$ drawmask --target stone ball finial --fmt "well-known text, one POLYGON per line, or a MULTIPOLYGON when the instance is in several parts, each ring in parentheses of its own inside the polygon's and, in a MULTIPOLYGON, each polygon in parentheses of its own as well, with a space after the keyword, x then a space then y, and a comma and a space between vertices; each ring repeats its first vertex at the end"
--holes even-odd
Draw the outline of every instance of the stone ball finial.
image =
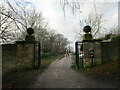
POLYGON ((34 32, 35 31, 31 28, 27 28, 27 33, 29 34, 25 37, 25 41, 30 43, 35 42, 35 39, 33 35, 32 35, 34 32))
POLYGON ((86 34, 87 33, 91 32, 91 27, 87 25, 87 26, 84 27, 83 30, 86 34))
POLYGON ((27 31, 28 34, 31 35, 35 32, 34 31, 32 28, 28 28, 27 31))

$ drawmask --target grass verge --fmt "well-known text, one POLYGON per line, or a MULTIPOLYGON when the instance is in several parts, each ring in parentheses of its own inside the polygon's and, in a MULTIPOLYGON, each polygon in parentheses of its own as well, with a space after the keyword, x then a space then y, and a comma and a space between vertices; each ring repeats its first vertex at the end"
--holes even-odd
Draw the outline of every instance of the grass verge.
POLYGON ((96 66, 92 68, 79 68, 81 69, 77 70, 77 67, 74 63, 71 67, 71 68, 78 71, 79 72, 84 74, 88 74, 101 75, 99 76, 103 75, 113 77, 120 77, 120 68, 119 70, 120 66, 120 61, 116 60, 112 61, 111 61, 107 63, 99 65, 100 66, 96 66))
POLYGON ((28 69, 20 70, 13 72, 9 73, 11 72, 3 74, 2 79, 3 79, 2 82, 2 87, 5 88, 24 88, 32 82, 34 78, 45 70, 51 63, 57 59, 59 59, 63 58, 64 55, 57 55, 59 56, 49 57, 51 58, 46 58, 42 59, 41 64, 41 65, 40 69, 28 69))

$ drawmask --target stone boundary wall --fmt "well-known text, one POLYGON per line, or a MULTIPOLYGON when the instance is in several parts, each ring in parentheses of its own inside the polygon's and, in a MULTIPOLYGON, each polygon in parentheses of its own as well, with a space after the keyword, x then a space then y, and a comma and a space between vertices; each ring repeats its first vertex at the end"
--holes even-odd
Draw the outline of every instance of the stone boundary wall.
POLYGON ((112 60, 118 60, 119 56, 119 52, 120 48, 119 49, 120 46, 116 45, 115 44, 111 42, 107 42, 96 40, 84 40, 83 43, 84 57, 83 61, 84 59, 84 67, 90 67, 92 62, 90 61, 92 61, 90 57, 90 54, 89 49, 95 50, 94 51, 93 65, 97 65, 100 64, 105 63, 112 60))
POLYGON ((15 70, 16 68, 16 70, 27 67, 28 68, 33 68, 33 65, 32 64, 34 60, 34 43, 29 43, 21 42, 23 43, 19 42, 15 44, 6 44, 2 45, 2 72, 6 72, 11 70, 15 70))
POLYGON ((101 42, 101 49, 102 53, 101 51, 102 55, 102 63, 109 62, 107 61, 114 60, 118 60, 119 56, 119 51, 118 53, 119 49, 119 46, 117 45, 113 45, 113 43, 111 42, 101 42))

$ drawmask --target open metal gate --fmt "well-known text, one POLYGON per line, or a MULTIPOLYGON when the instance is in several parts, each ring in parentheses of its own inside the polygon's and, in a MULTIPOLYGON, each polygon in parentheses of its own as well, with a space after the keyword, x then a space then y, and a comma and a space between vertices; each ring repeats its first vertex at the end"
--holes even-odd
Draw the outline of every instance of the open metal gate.
POLYGON ((82 45, 82 42, 80 42, 76 41, 75 44, 75 52, 76 60, 76 64, 78 69, 81 67, 83 67, 83 57, 81 60, 80 55, 80 50, 79 46, 82 45))
POLYGON ((40 67, 41 63, 41 49, 40 42, 36 41, 34 47, 35 45, 34 50, 34 68, 37 69, 40 67))

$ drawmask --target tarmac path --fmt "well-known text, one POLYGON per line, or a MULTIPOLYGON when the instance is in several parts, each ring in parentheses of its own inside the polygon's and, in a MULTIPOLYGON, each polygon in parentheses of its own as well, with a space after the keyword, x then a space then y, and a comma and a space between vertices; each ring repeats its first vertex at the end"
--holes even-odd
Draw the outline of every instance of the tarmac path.
POLYGON ((57 60, 50 65, 46 70, 37 77, 35 79, 34 83, 30 83, 32 84, 28 86, 31 88, 118 88, 118 78, 109 78, 103 77, 99 78, 95 77, 96 76, 82 74, 78 72, 71 69, 72 61, 71 57, 69 56, 70 57, 65 57, 60 60, 57 60))

